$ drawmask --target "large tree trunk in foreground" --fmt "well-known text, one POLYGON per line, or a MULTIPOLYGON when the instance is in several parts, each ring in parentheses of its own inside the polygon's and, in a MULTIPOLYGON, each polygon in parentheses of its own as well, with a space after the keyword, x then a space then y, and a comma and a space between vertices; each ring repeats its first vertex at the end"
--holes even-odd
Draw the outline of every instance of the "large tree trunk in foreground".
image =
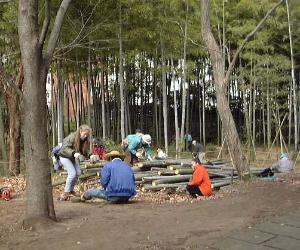
POLYGON ((224 62, 221 51, 216 42, 211 30, 209 16, 209 0, 202 0, 201 13, 202 18, 201 22, 202 26, 202 34, 204 42, 208 49, 213 68, 213 73, 216 90, 217 104, 217 108, 222 122, 230 152, 233 163, 238 171, 239 177, 243 179, 249 176, 250 172, 247 162, 242 150, 242 146, 239 137, 236 127, 229 105, 226 95, 226 86, 224 83, 225 74, 224 73, 224 62))
POLYGON ((21 58, 24 69, 24 139, 25 163, 27 168, 26 207, 26 213, 24 223, 25 226, 38 226, 42 223, 47 222, 49 218, 55 219, 55 213, 53 203, 50 166, 49 167, 47 136, 47 117, 46 94, 46 78, 48 70, 60 32, 64 16, 71 0, 63 0, 55 18, 54 24, 47 43, 47 48, 43 51, 44 44, 50 21, 50 1, 45 1, 45 19, 40 35, 39 32, 39 24, 38 19, 39 13, 38 4, 39 0, 19 0, 18 24, 19 40, 21 52, 21 58))

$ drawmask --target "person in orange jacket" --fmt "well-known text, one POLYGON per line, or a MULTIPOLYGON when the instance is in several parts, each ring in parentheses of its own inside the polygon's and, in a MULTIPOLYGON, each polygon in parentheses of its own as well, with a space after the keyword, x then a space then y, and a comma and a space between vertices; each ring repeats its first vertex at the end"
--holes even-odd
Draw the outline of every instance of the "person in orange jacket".
POLYGON ((190 195, 195 198, 198 196, 211 196, 212 194, 211 182, 207 171, 205 167, 203 166, 198 158, 195 158, 192 165, 194 172, 192 176, 192 180, 188 183, 186 188, 190 195))

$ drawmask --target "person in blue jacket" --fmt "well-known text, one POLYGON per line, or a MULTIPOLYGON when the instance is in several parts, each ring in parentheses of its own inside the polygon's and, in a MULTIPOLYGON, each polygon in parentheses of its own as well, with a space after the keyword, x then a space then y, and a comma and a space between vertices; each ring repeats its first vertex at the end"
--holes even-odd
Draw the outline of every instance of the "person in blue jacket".
POLYGON ((83 201, 92 199, 93 197, 103 199, 108 201, 112 203, 121 203, 128 202, 128 200, 136 194, 135 177, 132 169, 125 163, 121 159, 121 154, 117 151, 113 151, 109 153, 106 156, 113 160, 108 163, 102 168, 100 182, 103 188, 99 189, 96 188, 88 190, 82 195, 81 200, 83 201))
POLYGON ((133 163, 138 162, 138 159, 144 156, 149 160, 152 160, 152 150, 150 146, 151 144, 151 136, 148 134, 135 133, 137 134, 132 134, 128 135, 126 139, 124 139, 122 143, 123 144, 123 148, 125 155, 125 159, 123 160, 127 163, 132 165, 133 163))

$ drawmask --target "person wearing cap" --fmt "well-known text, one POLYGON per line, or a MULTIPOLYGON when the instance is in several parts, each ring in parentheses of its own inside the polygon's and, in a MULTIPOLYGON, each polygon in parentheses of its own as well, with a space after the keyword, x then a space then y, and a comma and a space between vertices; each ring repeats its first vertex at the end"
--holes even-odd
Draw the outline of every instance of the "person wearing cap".
POLYGON ((138 162, 140 157, 141 158, 144 154, 148 160, 152 160, 152 151, 150 146, 151 144, 151 136, 148 134, 132 134, 127 136, 127 137, 123 142, 123 148, 125 155, 125 162, 132 165, 133 163, 138 162))
POLYGON ((292 161, 289 160, 288 155, 289 154, 283 153, 280 154, 280 159, 270 167, 267 168, 257 175, 257 177, 270 177, 274 176, 274 173, 288 173, 293 171, 293 165, 292 161))
POLYGON ((188 192, 192 197, 197 198, 197 196, 207 196, 207 197, 212 195, 212 191, 210 178, 206 169, 201 163, 199 159, 195 158, 193 162, 192 166, 194 170, 191 181, 187 184, 186 188, 188 192))
POLYGON ((198 141, 194 140, 192 142, 193 148, 192 152, 193 158, 198 157, 198 160, 199 158, 200 162, 202 162, 205 156, 204 147, 202 144, 196 142, 198 141))
POLYGON ((99 181, 102 187, 100 190, 96 188, 88 190, 81 196, 81 200, 83 201, 92 199, 93 197, 103 199, 108 201, 112 203, 119 203, 128 202, 128 200, 136 194, 135 183, 135 179, 133 171, 128 165, 121 160, 122 155, 117 151, 112 151, 105 156, 111 160, 109 163, 105 164, 101 171, 101 177, 99 181))
POLYGON ((287 153, 282 153, 281 152, 279 161, 278 161, 269 168, 276 173, 285 173, 292 172, 293 170, 293 165, 292 161, 290 161, 287 153))

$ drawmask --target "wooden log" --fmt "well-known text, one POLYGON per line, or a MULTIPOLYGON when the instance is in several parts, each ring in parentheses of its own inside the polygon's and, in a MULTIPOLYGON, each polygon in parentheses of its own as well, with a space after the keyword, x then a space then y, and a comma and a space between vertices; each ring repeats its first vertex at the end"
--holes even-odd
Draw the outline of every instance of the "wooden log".
POLYGON ((163 166, 161 167, 151 167, 151 171, 163 171, 167 169, 166 167, 168 166, 163 166))
POLYGON ((166 171, 158 171, 158 175, 163 176, 170 176, 175 175, 175 171, 169 170, 170 171, 164 170, 166 171))
POLYGON ((192 164, 192 160, 190 159, 167 159, 166 161, 165 159, 165 164, 168 165, 176 165, 187 166, 191 166, 192 164))
POLYGON ((187 184, 187 182, 182 182, 180 183, 163 184, 161 184, 156 186, 148 185, 144 185, 141 189, 143 192, 152 190, 153 191, 158 191, 162 189, 171 188, 176 188, 180 187, 181 188, 185 188, 185 187, 187 184))
POLYGON ((167 169, 171 170, 184 169, 190 169, 193 167, 190 165, 171 165, 167 166, 167 169))
POLYGON ((175 172, 176 175, 183 174, 193 174, 194 170, 191 168, 187 169, 176 169, 175 172))
POLYGON ((134 166, 135 167, 143 168, 147 168, 151 169, 151 167, 157 167, 166 166, 166 165, 165 161, 161 160, 155 160, 151 161, 148 161, 135 163, 134 166))
POLYGON ((160 176, 156 175, 158 176, 148 176, 142 177, 142 181, 147 182, 153 182, 151 181, 156 180, 166 178, 166 176, 160 176))
POLYGON ((86 169, 94 168, 98 168, 102 167, 107 163, 109 162, 107 161, 98 161, 100 162, 93 163, 89 163, 89 162, 84 164, 83 167, 86 169))
MULTIPOLYGON (((95 176, 96 176, 96 173, 91 173, 89 174, 83 175, 79 177, 80 180, 84 180, 90 177, 95 176)), ((62 180, 64 181, 60 181, 56 183, 53 183, 52 185, 53 187, 58 186, 64 184, 65 184, 66 180, 62 180)))
POLYGON ((100 169, 98 168, 94 168, 90 169, 86 169, 82 171, 85 173, 96 173, 100 171, 100 169))
MULTIPOLYGON (((152 185, 155 186, 159 184, 171 183, 182 182, 189 181, 192 175, 178 175, 176 176, 170 176, 162 178, 152 181, 152 185)), ((163 177, 162 175, 161 177, 163 177)))
POLYGON ((226 181, 213 183, 212 186, 212 188, 219 188, 225 186, 233 184, 231 182, 231 180, 228 180, 226 181))
POLYGON ((134 174, 136 182, 137 181, 142 181, 142 178, 145 177, 149 177, 157 175, 157 172, 146 172, 144 173, 136 173, 134 174))

